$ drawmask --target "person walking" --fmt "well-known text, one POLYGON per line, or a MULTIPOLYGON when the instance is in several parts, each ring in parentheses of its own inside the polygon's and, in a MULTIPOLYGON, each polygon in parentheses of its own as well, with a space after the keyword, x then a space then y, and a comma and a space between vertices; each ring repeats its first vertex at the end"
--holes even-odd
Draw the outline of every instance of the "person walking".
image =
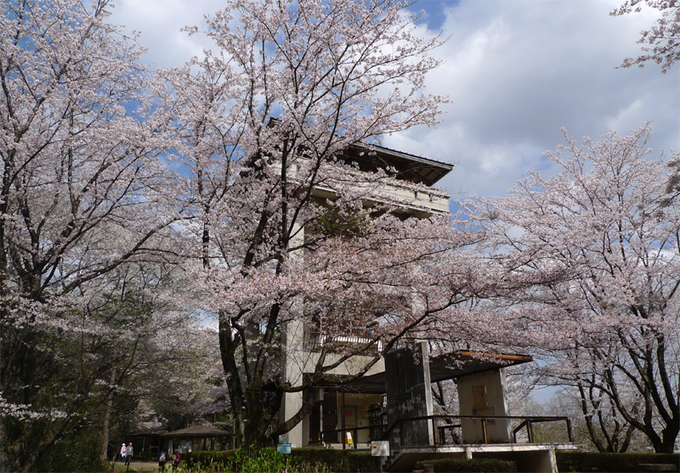
POLYGON ((161 451, 158 456, 157 458, 159 463, 159 470, 161 473, 164 472, 166 463, 168 458, 166 451, 161 451))
POLYGON ((133 456, 134 451, 133 450, 132 442, 130 442, 127 447, 126 452, 125 461, 126 469, 129 468, 130 463, 133 456))
POLYGON ((121 463, 125 463, 126 451, 126 445, 124 442, 121 447, 119 455, 119 459, 121 463))
POLYGON ((180 464, 182 459, 181 453, 178 451, 175 456, 173 463, 173 472, 176 471, 180 464))

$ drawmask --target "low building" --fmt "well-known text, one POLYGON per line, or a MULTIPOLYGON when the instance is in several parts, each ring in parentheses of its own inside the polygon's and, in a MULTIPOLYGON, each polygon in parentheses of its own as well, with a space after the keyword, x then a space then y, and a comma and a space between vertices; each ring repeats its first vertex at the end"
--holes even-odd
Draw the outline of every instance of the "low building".
POLYGON ((186 453, 196 451, 210 451, 234 448, 233 442, 235 437, 235 434, 210 426, 190 426, 186 428, 164 433, 160 436, 163 447, 169 454, 176 453, 186 453))

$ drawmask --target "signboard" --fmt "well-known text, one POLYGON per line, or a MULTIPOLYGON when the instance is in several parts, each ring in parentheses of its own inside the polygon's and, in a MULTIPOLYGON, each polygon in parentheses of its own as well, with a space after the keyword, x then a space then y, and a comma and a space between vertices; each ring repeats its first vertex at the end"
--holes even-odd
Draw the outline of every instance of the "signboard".
POLYGON ((280 435, 279 438, 279 443, 277 447, 277 451, 282 454, 290 454, 291 452, 291 445, 289 441, 289 435, 287 432, 286 434, 280 435))
POLYGON ((371 456, 382 456, 386 457, 390 455, 389 441, 371 441, 371 456))
POLYGON ((473 409, 483 409, 488 407, 487 400, 487 396, 486 389, 485 385, 472 386, 473 396, 473 409))
POLYGON ((287 443, 283 444, 278 444, 277 449, 278 452, 282 454, 291 454, 291 445, 290 443, 287 443))

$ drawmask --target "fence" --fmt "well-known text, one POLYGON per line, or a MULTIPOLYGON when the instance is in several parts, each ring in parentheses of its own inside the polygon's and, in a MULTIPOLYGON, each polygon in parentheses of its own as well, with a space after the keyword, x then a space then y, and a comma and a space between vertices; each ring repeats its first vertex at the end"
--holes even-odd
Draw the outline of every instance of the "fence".
POLYGON ((420 422, 431 422, 432 430, 434 437, 433 441, 420 445, 408 444, 409 447, 454 445, 462 443, 462 420, 480 421, 483 435, 483 444, 490 444, 487 427, 489 422, 499 420, 516 424, 512 431, 511 443, 535 443, 534 425, 542 423, 564 423, 566 436, 569 443, 573 443, 571 420, 567 417, 529 416, 485 416, 463 415, 432 415, 397 420, 391 427, 376 425, 346 429, 325 430, 321 432, 321 440, 327 444, 338 443, 338 434, 341 434, 343 448, 357 448, 358 431, 369 430, 371 440, 391 439, 398 446, 405 445, 402 425, 407 423, 420 422), (518 441, 518 436, 524 430, 526 434, 526 442, 518 441), (378 432, 382 432, 381 438, 373 438, 378 432), (348 438, 352 438, 352 443, 348 443, 348 438))

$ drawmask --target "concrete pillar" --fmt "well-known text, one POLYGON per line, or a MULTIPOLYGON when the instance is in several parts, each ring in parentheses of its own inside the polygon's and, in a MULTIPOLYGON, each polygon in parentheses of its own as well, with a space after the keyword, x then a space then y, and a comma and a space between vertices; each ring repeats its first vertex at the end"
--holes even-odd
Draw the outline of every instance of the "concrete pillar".
MULTIPOLYGON (((507 390, 504 369, 496 369, 468 375, 458 379, 458 388, 460 411, 460 415, 493 416, 508 416, 507 401, 507 390)), ((489 443, 509 443, 511 439, 511 426, 509 421, 499 419, 495 420, 490 419, 486 423, 487 436, 489 443)), ((462 434, 464 443, 484 443, 484 438, 483 426, 480 420, 462 420, 462 434)))
MULTIPOLYGON (((427 343, 423 342, 417 345, 418 349, 413 352, 409 349, 397 350, 386 354, 385 359, 386 390, 387 398, 388 424, 392 425, 402 419, 433 415, 433 409, 429 363, 429 355, 427 343)), ((402 422, 398 437, 389 441, 408 446, 422 446, 434 444, 434 433, 431 420, 402 422)))
POLYGON ((513 459, 515 460, 518 471, 521 471, 531 473, 558 473, 556 457, 554 448, 548 448, 539 450, 523 452, 516 454, 513 459))
MULTIPOLYGON (((285 324, 282 337, 283 347, 283 358, 284 368, 282 373, 286 381, 293 386, 301 385, 303 381, 304 368, 309 356, 304 350, 304 334, 305 326, 303 321, 304 309, 302 301, 296 301, 290 309, 293 314, 299 314, 298 320, 291 320, 285 324)), ((303 402, 303 392, 284 394, 280 415, 285 420, 291 419, 301 409, 303 402)), ((303 422, 301 422, 288 432, 288 439, 294 449, 306 445, 303 422)), ((304 231, 297 227, 293 230, 297 235, 290 243, 294 246, 300 246, 304 239, 304 231)), ((289 257, 294 258, 303 258, 302 252, 295 252, 289 257)))
MULTIPOLYGON (((291 321, 286 324, 285 331, 285 355, 284 353, 285 367, 284 372, 285 380, 293 386, 302 384, 303 378, 303 362, 301 348, 301 344, 303 340, 304 324, 299 321, 291 321)), ((296 392, 294 393, 285 393, 282 406, 281 413, 283 420, 287 420, 294 416, 301 409, 303 402, 303 392, 296 392)), ((300 421, 288 434, 289 441, 294 449, 304 445, 303 438, 303 425, 300 421)))

